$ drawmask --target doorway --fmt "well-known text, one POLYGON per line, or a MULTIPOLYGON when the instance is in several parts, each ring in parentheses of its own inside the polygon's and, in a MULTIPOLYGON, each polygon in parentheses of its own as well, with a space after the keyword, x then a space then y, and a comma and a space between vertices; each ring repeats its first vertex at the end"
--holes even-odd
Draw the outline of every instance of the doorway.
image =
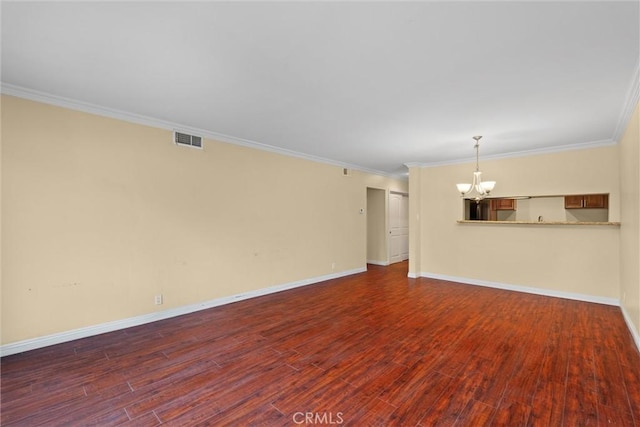
POLYGON ((367 188, 367 264, 385 265, 389 265, 388 257, 386 223, 386 190, 374 188, 367 188))
POLYGON ((408 201, 409 199, 407 194, 391 192, 389 198, 389 216, 390 232, 389 257, 390 263, 394 263, 404 261, 409 258, 409 205, 408 201))

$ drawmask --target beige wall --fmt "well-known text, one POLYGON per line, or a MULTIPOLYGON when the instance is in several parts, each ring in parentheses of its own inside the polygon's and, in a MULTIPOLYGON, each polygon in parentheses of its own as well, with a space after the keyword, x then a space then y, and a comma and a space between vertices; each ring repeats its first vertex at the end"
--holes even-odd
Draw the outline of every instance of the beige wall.
MULTIPOLYGON (((3 293, 2 278, 3 264, 2 249, 3 245, 1 243, 4 239, 2 232, 3 219, 2 218, 3 213, 2 180, 3 173, 2 172, 2 163, 3 165, 2 156, 2 120, 0 120, 0 310, 2 309, 2 297, 3 293)), ((0 311, 0 344, 2 343, 2 335, 3 321, 2 316, 0 311)), ((2 116, 2 103, 0 97, 0 119, 2 116)))
MULTIPOLYGON (((620 297, 619 258, 619 228, 612 226, 558 226, 479 224, 459 224, 455 222, 463 216, 463 203, 455 188, 455 183, 468 181, 472 176, 473 164, 459 164, 438 167, 412 168, 410 175, 410 199, 420 199, 420 204, 412 214, 419 215, 419 227, 412 228, 411 237, 418 242, 420 257, 419 270, 410 264, 410 273, 414 275, 424 274, 446 276, 600 297, 616 299, 620 297), (415 188, 422 188, 421 193, 414 196, 415 188)), ((497 180, 494 196, 610 193, 610 221, 620 221, 620 198, 618 168, 618 146, 603 147, 524 157, 482 161, 480 166, 486 180, 497 180)))
MULTIPOLYGON (((414 278, 418 277, 421 271, 422 249, 423 245, 429 244, 425 237, 424 231, 421 225, 421 212, 423 204, 423 199, 422 180, 423 169, 419 167, 411 166, 409 168, 409 257, 409 269, 408 276, 414 278)), ((424 199, 430 197, 425 194, 424 199)))
POLYGON ((640 172, 640 105, 635 110, 625 133, 620 143, 620 166, 621 212, 620 264, 621 276, 621 304, 627 314, 629 319, 634 324, 637 334, 640 329, 640 172))
POLYGON ((366 186, 407 192, 407 182, 355 171, 343 177, 343 168, 206 139, 204 151, 173 145, 171 131, 144 126, 11 97, 2 96, 2 344, 10 343, 287 283, 366 267, 366 216, 358 212, 366 206, 366 186), (154 305, 154 294, 164 294, 164 305, 154 305))

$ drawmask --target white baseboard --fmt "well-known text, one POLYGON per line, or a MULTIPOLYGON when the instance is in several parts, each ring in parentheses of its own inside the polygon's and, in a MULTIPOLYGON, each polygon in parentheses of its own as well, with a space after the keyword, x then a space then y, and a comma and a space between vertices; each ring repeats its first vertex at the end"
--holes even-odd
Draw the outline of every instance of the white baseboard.
POLYGON ((616 306, 620 306, 620 300, 612 298, 596 296, 546 289, 515 285, 468 278, 431 273, 427 272, 421 272, 419 277, 438 279, 466 284, 482 286, 513 291, 562 298, 602 304, 616 306))
POLYGON ((625 321, 630 332, 639 351, 640 351, 640 335, 634 324, 631 320, 624 306, 622 304, 620 307, 625 321))
POLYGON ((409 272, 407 275, 408 278, 416 279, 420 277, 420 275, 415 273, 409 272))
MULTIPOLYGON (((425 272, 421 272, 419 277, 431 278, 466 284, 482 286, 527 293, 575 300, 602 304, 616 306, 620 307, 624 319, 638 349, 640 352, 640 335, 625 309, 618 299, 566 292, 515 285, 458 277, 425 272)), ((410 272, 409 277, 413 277, 410 272)))
MULTIPOLYGON (((366 267, 360 268, 274 286, 257 290, 180 307, 128 318, 31 339, 7 344, 0 346, 0 357, 6 356, 61 343, 149 323, 247 299, 279 292, 286 290, 309 285, 366 271, 366 267)), ((640 336, 629 316, 617 299, 527 287, 431 273, 421 271, 420 275, 409 273, 407 277, 414 278, 423 277, 508 290, 569 299, 620 306, 626 323, 639 350, 640 350, 640 336)))
POLYGON ((391 264, 387 261, 386 261, 368 260, 367 259, 367 264, 377 265, 382 266, 388 266, 391 264))
POLYGON ((239 301, 321 282, 367 271, 365 267, 355 269, 283 284, 207 301, 119 320, 81 328, 45 336, 7 344, 0 346, 0 357, 6 356, 87 337, 153 322, 239 301))

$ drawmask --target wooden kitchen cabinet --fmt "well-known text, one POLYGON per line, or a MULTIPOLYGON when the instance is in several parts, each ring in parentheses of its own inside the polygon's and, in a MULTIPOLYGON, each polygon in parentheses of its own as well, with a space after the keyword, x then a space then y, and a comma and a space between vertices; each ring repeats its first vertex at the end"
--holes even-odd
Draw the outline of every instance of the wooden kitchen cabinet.
POLYGON ((596 194, 594 195, 585 195, 584 202, 584 208, 608 208, 608 194, 596 194))
POLYGON ((596 208, 608 208, 608 194, 592 194, 588 195, 581 195, 565 196, 565 209, 573 209, 596 208))
POLYGON ((497 211, 498 210, 516 210, 516 200, 514 199, 510 199, 506 198, 504 199, 491 199, 491 210, 497 211))
POLYGON ((583 208, 584 196, 580 195, 576 196, 566 196, 564 197, 565 205, 565 209, 576 209, 583 208))

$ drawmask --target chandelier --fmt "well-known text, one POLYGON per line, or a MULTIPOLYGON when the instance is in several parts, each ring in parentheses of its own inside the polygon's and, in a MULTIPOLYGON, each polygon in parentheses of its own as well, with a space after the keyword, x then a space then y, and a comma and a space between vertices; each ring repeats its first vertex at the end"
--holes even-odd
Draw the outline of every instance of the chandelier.
POLYGON ((479 168, 479 141, 483 136, 474 136, 473 138, 476 142, 474 147, 476 151, 476 170, 473 175, 473 179, 472 183, 462 183, 456 184, 459 192, 461 193, 462 197, 470 195, 475 191, 476 195, 471 197, 477 202, 485 198, 494 189, 496 182, 494 181, 482 181, 482 173, 479 168))

